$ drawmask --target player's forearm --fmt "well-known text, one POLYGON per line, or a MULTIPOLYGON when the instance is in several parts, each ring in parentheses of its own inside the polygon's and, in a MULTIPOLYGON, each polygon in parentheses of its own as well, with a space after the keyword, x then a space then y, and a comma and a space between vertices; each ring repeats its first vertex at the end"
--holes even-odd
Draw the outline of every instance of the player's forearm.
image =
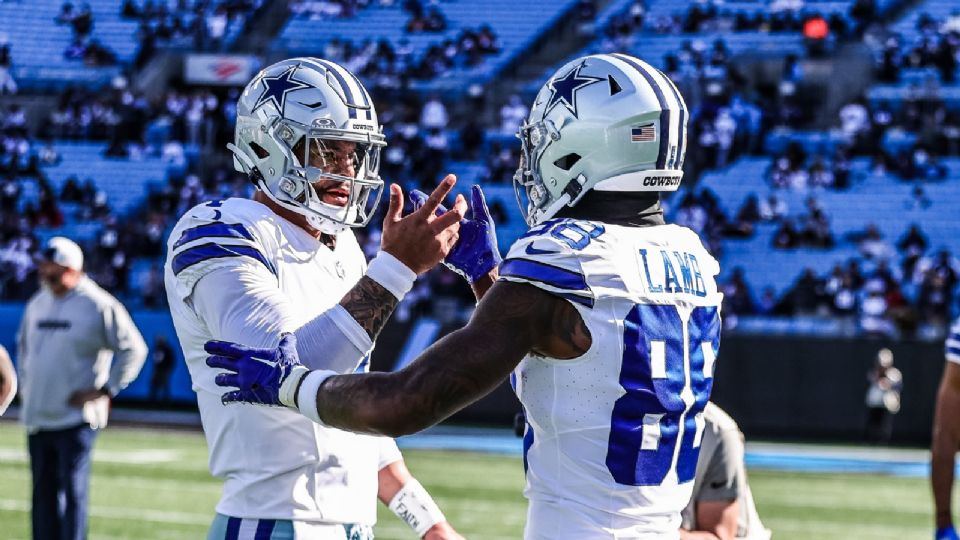
POLYGON ((456 331, 435 344, 415 362, 400 372, 388 374, 377 373, 364 376, 347 375, 331 377, 324 382, 317 394, 317 407, 320 418, 326 425, 350 431, 383 435, 395 437, 414 433, 439 422, 491 391, 506 377, 512 367, 501 369, 478 369, 477 365, 490 364, 486 359, 490 353, 466 345, 456 331))
POLYGON ((494 389, 531 349, 531 332, 525 331, 521 320, 530 308, 522 294, 510 295, 508 289, 499 292, 482 302, 470 323, 464 328, 448 335, 430 347, 416 360, 401 371, 390 374, 351 375, 330 377, 317 391, 317 410, 320 418, 325 424, 346 430, 380 434, 394 437, 415 432, 441 421, 494 389))
POLYGON ((471 283, 471 288, 478 303, 497 280, 499 276, 499 271, 498 267, 494 267, 488 274, 471 283))
POLYGON ((954 479, 955 454, 960 444, 960 427, 957 415, 950 412, 960 410, 960 395, 955 390, 948 388, 945 384, 941 386, 938 398, 933 433, 931 468, 931 484, 934 496, 935 510, 935 518, 937 527, 946 527, 952 523, 951 508, 951 498, 954 479))
POLYGON ((372 341, 374 342, 399 303, 399 299, 382 285, 368 276, 364 276, 358 282, 341 300, 340 304, 357 322, 366 332, 372 341))

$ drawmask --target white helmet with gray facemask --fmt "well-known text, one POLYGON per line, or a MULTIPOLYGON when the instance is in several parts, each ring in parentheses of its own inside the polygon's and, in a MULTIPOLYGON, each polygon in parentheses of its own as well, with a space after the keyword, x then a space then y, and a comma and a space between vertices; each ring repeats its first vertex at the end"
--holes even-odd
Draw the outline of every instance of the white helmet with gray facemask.
POLYGON ((378 173, 381 149, 387 145, 371 98, 359 80, 345 68, 333 62, 315 58, 293 58, 276 63, 264 69, 247 85, 238 101, 234 144, 227 144, 234 156, 235 169, 247 174, 259 189, 279 205, 304 216, 311 226, 327 234, 335 234, 347 227, 363 227, 371 220, 383 190, 383 182, 378 173), (349 158, 354 172, 353 177, 329 171, 327 160, 337 158, 329 147, 332 141, 355 143, 355 149, 349 158), (325 203, 313 185, 323 180, 343 182, 349 194, 345 206, 325 203))
POLYGON ((686 142, 687 109, 682 97, 674 84, 663 73, 637 58, 623 54, 600 54, 580 58, 561 67, 540 90, 528 118, 517 134, 522 144, 521 164, 514 178, 518 202, 528 224, 532 226, 551 218, 562 208, 575 205, 589 190, 620 192, 650 192, 675 191, 680 185, 686 142))

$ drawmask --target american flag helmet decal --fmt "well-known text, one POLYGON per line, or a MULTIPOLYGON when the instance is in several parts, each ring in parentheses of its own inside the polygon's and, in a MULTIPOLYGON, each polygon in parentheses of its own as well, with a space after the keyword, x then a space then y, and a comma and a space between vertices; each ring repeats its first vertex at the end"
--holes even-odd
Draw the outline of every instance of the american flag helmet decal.
POLYGON ((653 122, 640 126, 634 126, 631 130, 631 142, 649 142, 655 140, 656 132, 653 122))

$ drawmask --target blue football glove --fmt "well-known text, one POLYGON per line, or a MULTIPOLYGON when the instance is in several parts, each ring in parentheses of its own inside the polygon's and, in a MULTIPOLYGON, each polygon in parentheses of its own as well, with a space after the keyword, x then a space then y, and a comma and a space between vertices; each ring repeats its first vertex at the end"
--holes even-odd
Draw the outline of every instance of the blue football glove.
MULTIPOLYGON (((502 260, 498 247, 494 222, 491 217, 481 188, 475 184, 471 189, 471 199, 472 219, 463 218, 460 222, 459 238, 453 248, 442 263, 455 272, 463 276, 472 284, 498 266, 502 260)), ((426 203, 428 196, 418 189, 410 192, 410 199, 416 210, 426 203)), ((448 210, 441 204, 437 210, 437 216, 442 215, 448 210)))
POLYGON ((936 530, 935 540, 960 540, 957 531, 952 526, 941 528, 936 530))
POLYGON ((296 408, 295 397, 301 379, 310 371, 300 363, 296 349, 296 337, 291 333, 286 333, 281 336, 279 346, 275 349, 257 349, 229 342, 210 340, 205 345, 205 351, 212 355, 207 358, 206 365, 227 371, 216 376, 215 381, 218 386, 237 388, 238 390, 225 392, 220 400, 225 404, 240 402, 278 406, 286 406, 296 408))

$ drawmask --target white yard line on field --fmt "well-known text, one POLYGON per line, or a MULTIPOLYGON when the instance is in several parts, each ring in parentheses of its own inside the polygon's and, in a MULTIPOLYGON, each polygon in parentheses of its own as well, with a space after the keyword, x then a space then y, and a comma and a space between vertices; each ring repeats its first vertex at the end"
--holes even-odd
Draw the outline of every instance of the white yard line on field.
MULTIPOLYGON (((94 448, 93 461, 127 464, 150 464, 178 462, 182 457, 182 452, 177 450, 159 449, 129 450, 103 450, 94 448)), ((28 462, 28 455, 26 449, 18 448, 0 447, 0 461, 23 462, 28 462)))
MULTIPOLYGON (((213 519, 212 513, 190 513, 171 511, 162 511, 132 508, 109 507, 98 505, 94 505, 90 507, 90 516, 102 518, 135 521, 146 521, 160 523, 169 523, 185 525, 209 525, 213 519)), ((0 499, 0 510, 26 512, 30 509, 29 503, 23 500, 5 499, 0 499)))

